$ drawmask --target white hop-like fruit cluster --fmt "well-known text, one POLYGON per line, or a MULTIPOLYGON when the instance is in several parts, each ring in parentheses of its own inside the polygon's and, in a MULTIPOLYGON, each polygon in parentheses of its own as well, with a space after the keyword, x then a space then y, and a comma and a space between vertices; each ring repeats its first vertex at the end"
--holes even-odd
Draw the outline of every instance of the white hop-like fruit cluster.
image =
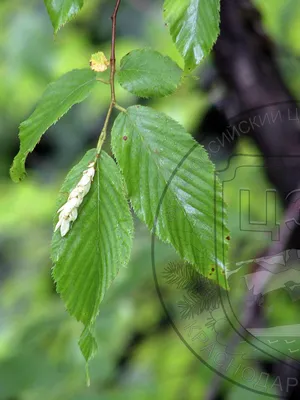
POLYGON ((58 210, 59 215, 59 219, 57 224, 55 228, 55 233, 60 227, 60 231, 62 238, 66 235, 70 229, 70 224, 76 220, 78 215, 78 209, 82 202, 85 196, 89 192, 95 173, 95 162, 93 162, 88 165, 88 169, 84 170, 82 177, 76 186, 71 192, 66 203, 58 210))

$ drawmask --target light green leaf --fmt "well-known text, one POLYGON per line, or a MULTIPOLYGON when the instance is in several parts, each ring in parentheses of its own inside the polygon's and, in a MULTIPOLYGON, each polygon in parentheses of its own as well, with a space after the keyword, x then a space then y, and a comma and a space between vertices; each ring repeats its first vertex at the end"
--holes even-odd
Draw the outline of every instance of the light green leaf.
POLYGON ((123 88, 140 97, 162 97, 173 93, 177 88, 180 83, 182 71, 178 65, 170 58, 156 51, 149 49, 140 49, 132 51, 122 58, 120 66, 120 70, 117 75, 118 81, 123 88))
MULTIPOLYGON (((111 157, 102 150, 101 155, 96 164, 96 173, 90 189, 78 211, 78 217, 65 237, 61 237, 59 230, 54 233, 52 243, 53 276, 57 285, 57 289, 65 303, 68 312, 85 326, 79 342, 82 352, 87 361, 91 358, 96 350, 96 343, 91 332, 102 300, 106 291, 116 276, 120 268, 126 266, 129 260, 132 245, 133 225, 128 203, 125 196, 124 182, 117 166, 111 157)), ((89 163, 95 159, 96 150, 90 150, 83 158, 69 173, 61 188, 57 206, 57 210, 65 203, 71 190, 75 187, 89 163)), ((54 222, 57 223, 57 215, 54 222)))
POLYGON ((193 70, 210 51, 218 36, 219 32, 220 10, 220 0, 165 0, 164 5, 164 17, 169 27, 172 38, 177 48, 185 60, 185 70, 193 70))
POLYGON ((87 362, 93 358, 96 353, 98 348, 96 340, 91 331, 91 329, 88 325, 83 331, 80 338, 79 342, 78 342, 82 353, 84 357, 87 362))
POLYGON ((35 147, 40 140, 42 136, 50 126, 56 123, 74 104, 82 102, 89 94, 97 82, 95 73, 88 69, 80 69, 68 72, 56 81, 49 84, 32 115, 20 125, 19 135, 20 141, 20 149, 14 160, 10 171, 11 177, 15 182, 21 181, 26 176, 25 163, 28 153, 33 151, 35 147))
POLYGON ((44 0, 45 4, 53 26, 55 33, 64 25, 77 15, 83 6, 85 0, 44 0))
POLYGON ((128 109, 126 113, 121 113, 115 121, 112 133, 112 141, 113 151, 127 183, 128 193, 134 209, 139 218, 146 223, 149 229, 153 230, 155 225, 155 232, 163 241, 171 243, 183 259, 193 264, 200 273, 209 278, 219 280, 220 285, 225 286, 224 277, 225 262, 228 245, 228 232, 224 221, 225 217, 219 182, 215 182, 214 167, 202 146, 198 145, 182 126, 164 114, 155 111, 148 107, 134 106, 128 109))

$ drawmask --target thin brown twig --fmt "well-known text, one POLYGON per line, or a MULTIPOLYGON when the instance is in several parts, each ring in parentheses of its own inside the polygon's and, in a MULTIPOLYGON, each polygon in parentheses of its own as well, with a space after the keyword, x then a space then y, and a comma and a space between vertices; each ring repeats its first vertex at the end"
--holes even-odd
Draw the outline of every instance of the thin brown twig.
POLYGON ((111 47, 110 66, 111 70, 110 71, 110 77, 109 82, 111 89, 111 100, 102 131, 101 132, 97 145, 97 155, 99 155, 103 144, 105 140, 107 131, 108 124, 112 113, 113 108, 115 107, 121 111, 125 111, 126 110, 116 104, 115 84, 116 62, 115 52, 116 38, 116 22, 121 0, 117 0, 114 9, 113 13, 111 17, 112 23, 112 32, 111 47))
POLYGON ((115 48, 116 34, 116 21, 117 15, 121 1, 122 0, 117 0, 114 10, 114 11, 111 17, 112 23, 112 31, 111 52, 110 62, 111 66, 110 76, 111 92, 111 101, 113 105, 114 106, 116 102, 115 89, 115 81, 114 83, 116 68, 115 48))

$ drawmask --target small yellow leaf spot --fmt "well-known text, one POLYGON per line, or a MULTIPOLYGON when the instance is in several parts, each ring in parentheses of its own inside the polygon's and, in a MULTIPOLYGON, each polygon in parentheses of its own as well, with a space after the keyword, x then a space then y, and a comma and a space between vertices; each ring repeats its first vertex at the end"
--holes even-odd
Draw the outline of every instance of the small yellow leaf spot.
POLYGON ((105 56, 103 52, 99 52, 92 55, 90 61, 90 66, 93 71, 99 72, 103 72, 107 69, 110 64, 110 63, 105 56))

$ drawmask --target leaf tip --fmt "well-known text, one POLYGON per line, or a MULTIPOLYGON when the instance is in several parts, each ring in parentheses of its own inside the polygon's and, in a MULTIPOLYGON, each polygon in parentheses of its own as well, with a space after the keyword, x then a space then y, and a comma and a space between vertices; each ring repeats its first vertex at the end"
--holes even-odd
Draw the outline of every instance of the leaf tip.
POLYGON ((17 168, 15 167, 14 162, 10 169, 9 174, 11 179, 14 183, 18 183, 22 182, 25 178, 26 176, 26 172, 24 171, 25 172, 16 171, 17 168))
POLYGON ((87 361, 86 364, 85 368, 86 376, 86 386, 89 387, 90 387, 90 379, 89 366, 87 361))

